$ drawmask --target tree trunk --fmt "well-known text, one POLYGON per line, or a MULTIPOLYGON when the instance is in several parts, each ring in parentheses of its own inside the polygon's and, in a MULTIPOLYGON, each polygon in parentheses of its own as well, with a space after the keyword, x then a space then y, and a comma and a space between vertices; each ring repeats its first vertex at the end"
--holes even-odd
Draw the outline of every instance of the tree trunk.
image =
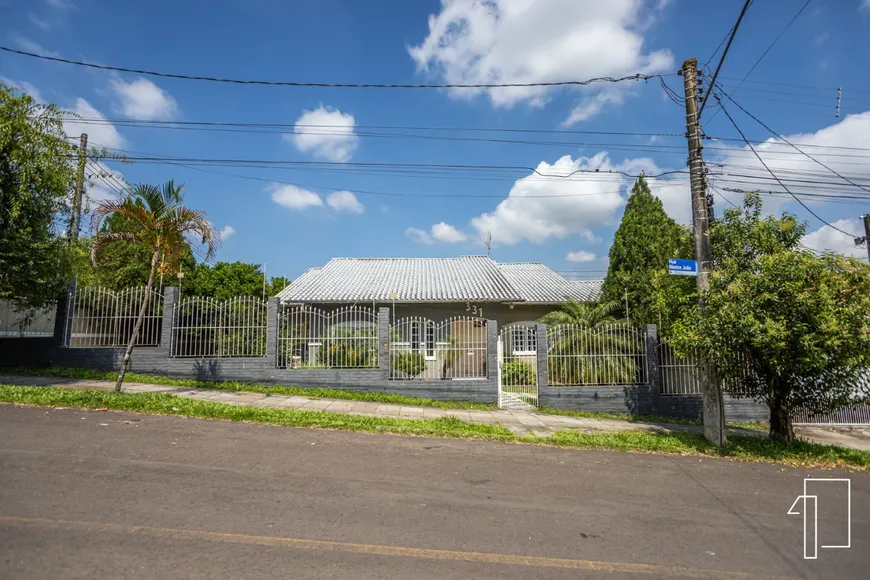
POLYGON ((774 389, 773 396, 768 400, 768 404, 770 412, 770 424, 769 437, 775 441, 787 443, 792 443, 794 436, 792 422, 789 407, 787 403, 787 393, 780 392, 780 387, 774 389))
POLYGON ((115 387, 115 392, 121 392, 122 385, 125 374, 130 361, 135 342, 137 341, 144 318, 146 313, 155 276, 156 268, 160 252, 159 248, 155 250, 152 258, 150 274, 145 289, 145 293, 135 325, 126 349, 119 375, 115 387))

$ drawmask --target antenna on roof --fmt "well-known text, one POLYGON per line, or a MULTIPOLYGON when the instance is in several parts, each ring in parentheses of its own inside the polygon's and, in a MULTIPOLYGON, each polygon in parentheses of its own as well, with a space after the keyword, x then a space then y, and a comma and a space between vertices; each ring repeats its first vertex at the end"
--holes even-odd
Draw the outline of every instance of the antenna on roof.
POLYGON ((492 232, 488 231, 487 236, 484 242, 486 247, 487 247, 487 256, 489 257, 491 252, 491 248, 492 238, 491 233, 492 232))

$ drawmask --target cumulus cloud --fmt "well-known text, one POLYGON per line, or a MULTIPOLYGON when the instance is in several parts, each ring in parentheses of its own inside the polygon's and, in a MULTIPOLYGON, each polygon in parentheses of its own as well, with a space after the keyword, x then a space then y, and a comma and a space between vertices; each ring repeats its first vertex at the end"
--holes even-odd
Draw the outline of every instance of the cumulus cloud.
POLYGON ((85 119, 100 119, 103 123, 93 124, 87 124, 72 116, 65 116, 63 123, 66 134, 71 137, 77 137, 82 133, 88 133, 90 145, 112 149, 123 147, 125 140, 111 123, 106 122, 106 118, 86 100, 78 97, 72 110, 76 114, 85 119))
POLYGON ((358 144, 358 138, 355 133, 355 119, 351 114, 343 113, 337 109, 321 105, 316 109, 304 112, 296 121, 293 134, 285 134, 283 138, 294 143, 298 150, 304 153, 310 153, 314 156, 331 162, 346 162, 350 160, 358 144))
MULTIPOLYGON (((428 16, 429 34, 420 44, 408 49, 419 70, 439 77, 449 84, 477 84, 554 82, 603 76, 621 77, 637 73, 659 72, 673 66, 673 58, 667 50, 649 51, 645 49, 642 33, 651 22, 652 14, 663 8, 666 2, 650 3, 640 0, 526 0, 519 2, 508 0, 442 0, 439 13, 428 16)), ((455 98, 469 98, 485 92, 495 107, 508 107, 519 103, 542 104, 549 89, 542 86, 487 89, 452 89, 450 95, 455 98)), ((605 105, 618 103, 617 97, 609 96, 579 104, 572 116, 579 120, 601 111, 605 105)), ((587 94, 598 92, 594 87, 585 90, 587 94)))
POLYGON ((338 191, 330 194, 327 198, 326 203, 334 210, 339 212, 358 213, 363 213, 365 208, 351 191, 338 191))
POLYGON ((566 259, 568 262, 577 263, 585 263, 594 261, 598 258, 594 253, 582 250, 578 251, 572 252, 567 253, 566 259))
POLYGON ((226 225, 219 231, 220 239, 225 240, 232 236, 237 231, 230 225, 226 225))
POLYGON ((803 245, 818 251, 831 251, 848 256, 864 258, 867 254, 866 247, 857 247, 854 242, 855 238, 864 235, 863 223, 859 220, 842 219, 831 222, 834 227, 849 232, 854 235, 847 235, 827 225, 821 227, 805 236, 802 241, 803 245))
POLYGON ((176 100, 170 94, 147 79, 141 77, 129 83, 119 79, 112 80, 112 88, 119 100, 118 109, 127 117, 139 120, 169 120, 174 117, 178 109, 176 100))
POLYGON ((274 184, 266 189, 271 192, 271 197, 274 202, 295 211, 301 211, 311 207, 319 207, 323 206, 323 202, 319 195, 313 192, 298 187, 293 185, 284 185, 274 184))
MULTIPOLYGON (((812 133, 787 135, 786 139, 834 171, 867 188, 870 180, 870 165, 856 162, 854 150, 848 148, 870 149, 870 112, 846 116, 843 120, 812 133)), ((787 205, 800 215, 807 214, 770 175, 748 147, 730 147, 723 151, 717 151, 708 146, 710 164, 709 173, 714 187, 745 190, 760 189, 764 200, 764 211, 775 213, 787 205)), ((771 139, 754 146, 767 165, 793 193, 825 194, 862 193, 857 188, 785 143, 771 139)), ((805 203, 814 205, 816 213, 825 200, 810 195, 801 198, 805 203)), ((742 193, 724 192, 725 196, 739 205, 742 199, 742 193)))
POLYGON ((453 226, 442 221, 436 224, 432 225, 429 231, 411 227, 406 230, 406 235, 417 243, 429 245, 440 242, 449 244, 458 243, 467 240, 468 235, 458 230, 453 226))

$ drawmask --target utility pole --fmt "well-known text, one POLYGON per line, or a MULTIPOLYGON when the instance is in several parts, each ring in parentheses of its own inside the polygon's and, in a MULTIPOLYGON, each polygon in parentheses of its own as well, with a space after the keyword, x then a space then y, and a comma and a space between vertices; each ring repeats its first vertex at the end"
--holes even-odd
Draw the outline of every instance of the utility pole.
MULTIPOLYGON (((697 286, 699 291, 699 308, 704 309, 704 294, 709 288, 709 275, 712 259, 709 232, 710 223, 706 190, 705 171, 702 152, 701 129, 699 120, 697 84, 697 59, 689 58, 683 63, 682 70, 684 81, 686 108, 686 121, 688 144, 695 256, 698 266, 697 286)), ((712 360, 701 360, 698 368, 703 404, 704 433, 707 440, 719 446, 727 442, 724 415, 724 405, 721 387, 712 360)))
POLYGON ((88 135, 83 133, 80 138, 79 154, 77 172, 70 227, 70 242, 73 246, 77 241, 79 233, 82 201, 85 179, 85 169, 87 157, 87 147, 88 135))
POLYGON ((866 246, 868 254, 868 260, 870 260, 870 214, 866 214, 860 217, 863 219, 865 233, 864 242, 866 246))

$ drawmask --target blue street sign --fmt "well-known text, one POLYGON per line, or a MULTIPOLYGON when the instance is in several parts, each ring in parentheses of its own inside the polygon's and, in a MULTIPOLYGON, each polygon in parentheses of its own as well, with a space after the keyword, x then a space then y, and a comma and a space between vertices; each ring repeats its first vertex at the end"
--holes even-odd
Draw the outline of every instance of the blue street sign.
POLYGON ((693 260, 679 259, 668 259, 668 272, 673 275, 694 276, 698 275, 697 261, 693 260))

